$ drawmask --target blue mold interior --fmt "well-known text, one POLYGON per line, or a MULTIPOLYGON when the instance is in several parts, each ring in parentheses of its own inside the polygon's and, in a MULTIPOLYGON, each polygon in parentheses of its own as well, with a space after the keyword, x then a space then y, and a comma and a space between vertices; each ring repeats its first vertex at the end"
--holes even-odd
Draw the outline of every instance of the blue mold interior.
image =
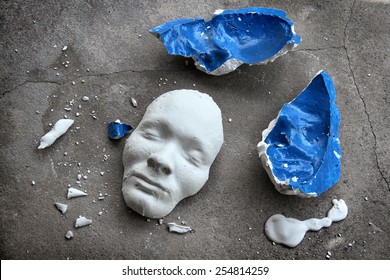
POLYGON ((219 14, 213 16, 211 20, 207 21, 201 18, 191 19, 180 19, 171 21, 151 29, 150 32, 156 34, 164 44, 169 54, 180 55, 187 57, 194 57, 208 73, 218 68, 228 60, 234 58, 248 64, 257 64, 270 58, 277 54, 287 44, 298 44, 302 41, 298 35, 294 34, 292 28, 293 22, 286 17, 286 13, 281 10, 265 8, 247 8, 238 10, 227 10, 219 14))
POLYGON ((321 71, 301 94, 291 102, 284 105, 281 110, 277 121, 274 127, 265 139, 265 143, 270 144, 266 152, 272 164, 272 170, 275 177, 282 181, 289 179, 289 184, 292 189, 299 189, 305 194, 314 193, 319 195, 331 187, 339 180, 341 169, 340 163, 341 153, 340 143, 338 137, 338 130, 340 121, 340 117, 338 109, 335 103, 336 97, 335 89, 332 81, 328 74, 323 71, 321 71))
POLYGON ((108 125, 108 135, 110 139, 118 139, 122 138, 125 134, 133 129, 133 128, 131 125, 123 123, 117 122, 110 122, 108 125))

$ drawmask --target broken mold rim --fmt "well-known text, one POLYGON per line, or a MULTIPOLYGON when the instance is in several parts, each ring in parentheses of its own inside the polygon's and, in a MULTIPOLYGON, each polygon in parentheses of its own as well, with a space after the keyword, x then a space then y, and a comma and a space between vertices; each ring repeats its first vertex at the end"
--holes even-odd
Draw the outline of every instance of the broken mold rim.
POLYGON ((208 67, 200 62, 199 58, 206 53, 198 53, 195 55, 185 55, 180 53, 176 53, 168 49, 167 45, 163 42, 169 54, 174 55, 179 55, 193 59, 197 68, 207 73, 215 75, 222 75, 233 71, 242 64, 254 65, 261 64, 265 64, 273 61, 280 56, 285 54, 290 50, 297 46, 303 39, 295 33, 293 21, 286 17, 286 13, 285 11, 273 8, 257 7, 249 7, 236 10, 216 10, 210 19, 206 20, 202 18, 188 18, 176 19, 159 25, 149 30, 150 33, 161 39, 161 36, 170 31, 172 27, 189 23, 200 22, 206 25, 219 17, 227 15, 242 15, 255 14, 273 17, 285 22, 286 24, 290 26, 291 37, 278 51, 268 58, 254 62, 250 62, 243 61, 233 56, 231 56, 220 65, 215 67, 208 67), (236 66, 232 70, 225 73, 223 70, 219 71, 220 68, 224 68, 226 63, 230 63, 231 60, 236 66))
POLYGON ((259 7, 249 7, 236 10, 224 10, 221 12, 216 12, 220 10, 216 10, 210 19, 206 21, 204 18, 196 17, 198 18, 189 18, 175 19, 171 21, 161 24, 149 30, 149 32, 158 37, 162 34, 170 30, 173 26, 185 24, 200 21, 205 23, 205 24, 211 21, 215 18, 220 17, 223 15, 235 15, 254 14, 265 15, 269 16, 276 17, 284 21, 292 27, 293 37, 286 43, 294 44, 298 44, 303 40, 300 36, 295 33, 294 29, 294 25, 293 21, 288 18, 285 11, 273 8, 259 7))
MULTIPOLYGON (((280 193, 288 195, 297 195, 305 197, 318 197, 321 193, 312 192, 308 193, 304 193, 299 187, 294 188, 290 184, 290 178, 280 182, 279 178, 274 175, 272 162, 267 153, 267 149, 271 144, 266 143, 265 141, 269 134, 275 126, 279 118, 282 108, 276 118, 271 121, 266 129, 262 133, 262 140, 258 143, 257 148, 258 153, 263 165, 269 167, 269 169, 265 168, 265 169, 276 188, 280 193)), ((302 91, 292 100, 285 104, 291 104, 304 92, 305 92, 315 79, 321 78, 324 85, 329 96, 330 113, 329 133, 333 132, 338 141, 338 131, 340 124, 340 114, 336 102, 336 92, 332 78, 324 70, 320 70, 302 91)), ((330 135, 326 141, 326 148, 324 152, 324 156, 328 152, 330 135)), ((317 176, 323 162, 312 176, 313 177, 317 176)), ((339 179, 341 172, 341 164, 339 178, 336 179, 336 184, 339 179)), ((340 160, 341 162, 342 152, 340 149, 340 160)))

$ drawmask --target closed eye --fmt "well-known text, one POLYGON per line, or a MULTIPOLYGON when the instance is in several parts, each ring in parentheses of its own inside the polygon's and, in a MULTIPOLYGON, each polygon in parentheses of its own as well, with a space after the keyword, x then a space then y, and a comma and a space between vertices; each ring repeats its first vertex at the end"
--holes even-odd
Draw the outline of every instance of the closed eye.
POLYGON ((201 161, 196 157, 192 156, 188 156, 189 163, 190 161, 193 165, 198 166, 200 165, 201 161))
POLYGON ((189 162, 196 166, 198 166, 202 164, 203 163, 202 156, 202 152, 198 150, 192 150, 188 152, 187 153, 187 158, 189 162))
POLYGON ((156 130, 151 129, 148 129, 144 130, 142 134, 144 137, 145 138, 151 140, 157 140, 161 138, 161 137, 160 133, 156 130))

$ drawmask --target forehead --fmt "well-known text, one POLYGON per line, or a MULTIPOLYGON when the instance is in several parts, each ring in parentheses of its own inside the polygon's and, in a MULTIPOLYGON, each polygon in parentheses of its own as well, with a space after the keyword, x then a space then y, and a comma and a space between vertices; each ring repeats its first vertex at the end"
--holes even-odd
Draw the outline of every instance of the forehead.
POLYGON ((205 141, 223 141, 223 133, 221 113, 219 108, 213 100, 207 95, 191 91, 186 91, 182 92, 178 91, 164 94, 150 104, 141 122, 158 123, 168 126, 177 133, 184 134, 189 137, 195 137, 205 141))

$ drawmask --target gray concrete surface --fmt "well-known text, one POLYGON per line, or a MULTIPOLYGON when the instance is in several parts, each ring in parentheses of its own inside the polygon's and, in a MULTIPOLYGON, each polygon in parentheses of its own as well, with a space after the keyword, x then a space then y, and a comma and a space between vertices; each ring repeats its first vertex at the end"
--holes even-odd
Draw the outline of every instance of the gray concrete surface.
POLYGON ((149 1, 36 1, 4 1, 0 2, 0 115, 1 125, 0 148, 0 207, 1 211, 0 252, 1 259, 317 259, 325 259, 328 251, 332 254, 331 259, 389 259, 389 209, 390 156, 388 136, 390 132, 390 60, 389 55, 390 1, 359 0, 343 1, 223 1, 149 1), (184 235, 173 234, 155 220, 149 221, 126 208, 121 195, 122 155, 125 139, 113 143, 107 136, 107 123, 118 119, 137 125, 149 103, 167 90, 193 88, 211 95, 220 106, 223 113, 225 134, 225 144, 212 168, 210 180, 198 194, 181 202, 164 221, 169 222, 186 221, 196 232, 184 235), (283 104, 294 98, 320 69, 326 70, 334 79, 341 116, 340 137, 343 152, 341 181, 319 198, 307 199, 281 195, 276 191, 259 161, 255 148, 262 131, 275 116, 283 104), (219 77, 209 76, 195 69, 192 60, 167 55, 164 46, 147 30, 166 21, 184 17, 208 17, 217 9, 235 9, 249 6, 275 7, 286 11, 303 40, 296 50, 264 66, 243 66, 233 73, 219 77), (325 216, 334 198, 343 198, 349 206, 348 219, 316 232, 309 232, 301 244, 293 249, 271 243, 264 234, 264 223, 269 216, 279 213, 300 219, 325 216), (39 138, 50 129, 49 124, 65 116, 76 119, 72 129, 47 150, 37 150, 39 138), (88 175, 87 179, 81 181, 81 189, 88 191, 88 197, 66 200, 67 184, 75 186, 78 173, 88 175), (94 220, 90 227, 74 229, 74 221, 80 214, 94 220), (64 216, 52 205, 57 201, 70 205, 64 216), (74 231, 74 240, 65 240, 67 230, 74 231), (131 96, 138 101, 139 107, 133 108, 130 103, 131 96), (72 99, 74 104, 70 112, 63 110, 72 99), (104 200, 97 200, 100 192, 107 195, 104 200), (81 100, 82 96, 90 96, 88 103, 81 100), (61 64, 69 60, 68 68, 61 64), (68 50, 60 51, 66 45, 68 50))

